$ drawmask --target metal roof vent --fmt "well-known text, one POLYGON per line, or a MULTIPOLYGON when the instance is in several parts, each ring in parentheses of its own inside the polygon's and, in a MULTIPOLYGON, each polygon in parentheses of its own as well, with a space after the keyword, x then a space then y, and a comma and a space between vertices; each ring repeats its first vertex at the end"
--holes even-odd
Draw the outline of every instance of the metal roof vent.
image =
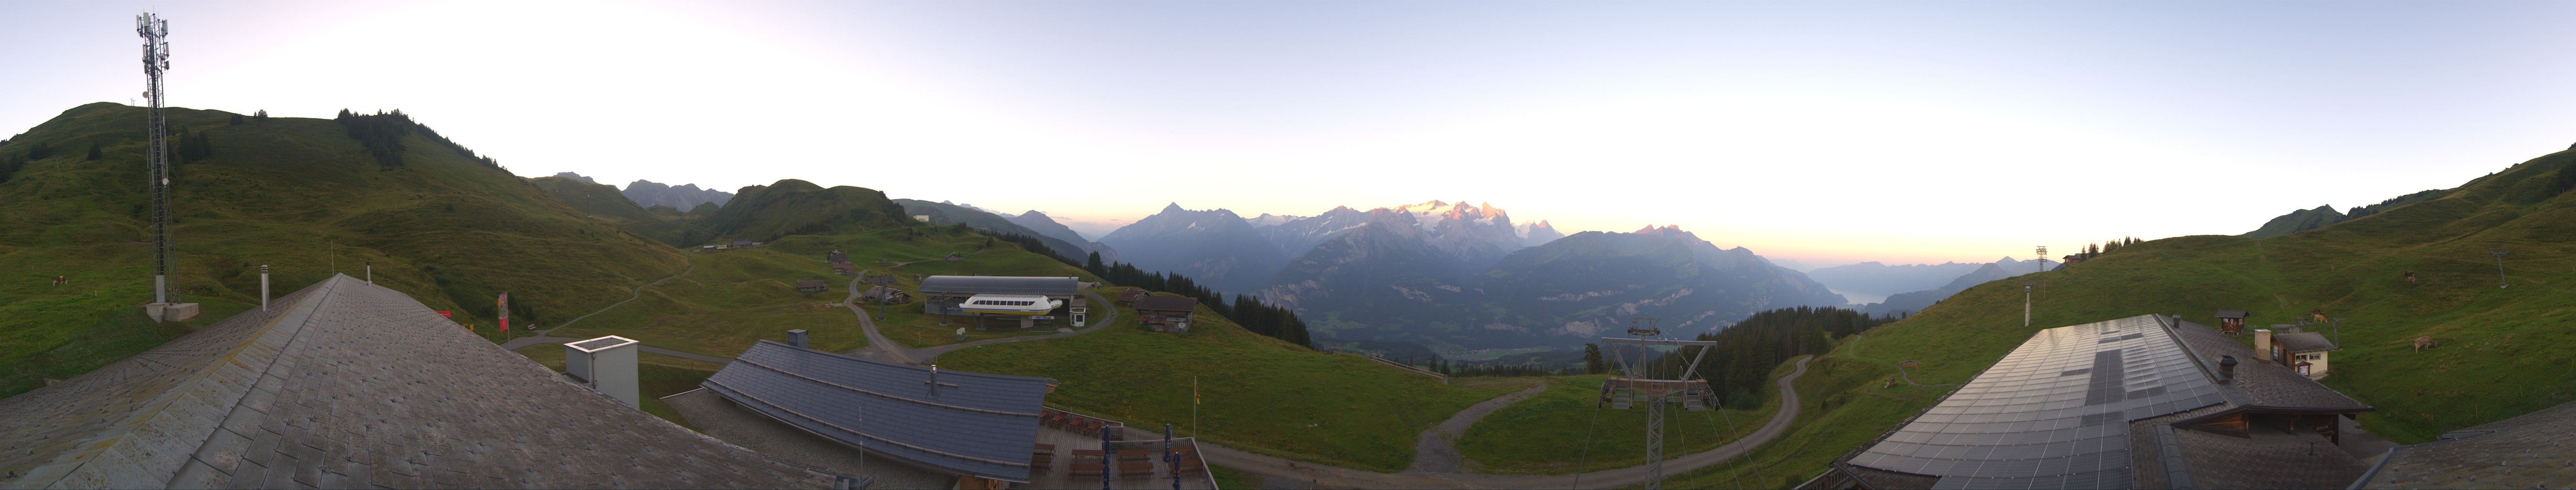
POLYGON ((808 331, 803 329, 795 329, 787 331, 790 346, 802 348, 808 348, 808 331))
POLYGON ((594 390, 632 406, 640 407, 636 348, 640 342, 617 336, 606 336, 565 344, 567 373, 594 390))

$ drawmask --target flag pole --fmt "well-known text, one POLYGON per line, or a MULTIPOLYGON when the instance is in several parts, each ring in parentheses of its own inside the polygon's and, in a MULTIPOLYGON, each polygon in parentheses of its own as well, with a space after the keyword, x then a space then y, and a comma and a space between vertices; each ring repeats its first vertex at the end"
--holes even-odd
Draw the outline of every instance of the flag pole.
POLYGON ((1197 415, 1199 402, 1200 402, 1197 378, 1193 375, 1193 383, 1192 430, 1192 435, 1194 438, 1197 434, 1198 419, 1197 415))

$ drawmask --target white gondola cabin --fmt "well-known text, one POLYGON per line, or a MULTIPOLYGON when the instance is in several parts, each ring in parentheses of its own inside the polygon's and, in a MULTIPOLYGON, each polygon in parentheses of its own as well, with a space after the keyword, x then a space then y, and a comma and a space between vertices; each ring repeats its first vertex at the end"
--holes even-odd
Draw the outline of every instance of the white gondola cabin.
POLYGON ((1061 306, 1063 302, 1040 295, 979 294, 970 297, 958 305, 959 309, 969 313, 1028 316, 1037 316, 1044 315, 1061 306))

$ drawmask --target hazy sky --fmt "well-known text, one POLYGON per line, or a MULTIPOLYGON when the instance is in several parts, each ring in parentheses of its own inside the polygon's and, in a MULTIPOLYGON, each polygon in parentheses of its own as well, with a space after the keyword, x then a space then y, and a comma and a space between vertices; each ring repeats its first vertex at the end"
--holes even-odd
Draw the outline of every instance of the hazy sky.
POLYGON ((2576 3, 2231 2, 1577 3, 1522 2, 466 3, 0 2, 0 134, 24 130, 82 102, 128 102, 143 86, 131 17, 149 7, 170 20, 174 59, 168 84, 174 106, 306 117, 397 108, 525 176, 573 171, 615 184, 641 179, 730 189, 788 178, 1105 223, 1131 221, 1175 201, 1188 208, 1309 215, 1340 205, 1364 208, 1441 199, 1491 202, 1521 220, 1548 219, 1566 232, 1676 224, 1716 243, 1803 262, 1987 260, 2115 237, 2242 233, 2289 209, 2368 204, 2413 191, 2448 187, 2576 142, 2576 3))

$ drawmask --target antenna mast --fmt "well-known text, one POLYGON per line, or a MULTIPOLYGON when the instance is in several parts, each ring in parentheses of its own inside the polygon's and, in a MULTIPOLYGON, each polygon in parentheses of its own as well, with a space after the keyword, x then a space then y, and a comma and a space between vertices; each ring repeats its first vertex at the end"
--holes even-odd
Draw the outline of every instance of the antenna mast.
POLYGON ((151 189, 154 248, 154 303, 171 303, 169 278, 171 274, 174 249, 170 234, 169 159, 166 146, 167 124, 164 112, 163 72, 169 68, 169 46, 166 40, 168 33, 166 21, 151 13, 144 13, 136 19, 136 32, 144 39, 142 60, 149 85, 143 95, 148 102, 147 159, 148 185, 151 189))

